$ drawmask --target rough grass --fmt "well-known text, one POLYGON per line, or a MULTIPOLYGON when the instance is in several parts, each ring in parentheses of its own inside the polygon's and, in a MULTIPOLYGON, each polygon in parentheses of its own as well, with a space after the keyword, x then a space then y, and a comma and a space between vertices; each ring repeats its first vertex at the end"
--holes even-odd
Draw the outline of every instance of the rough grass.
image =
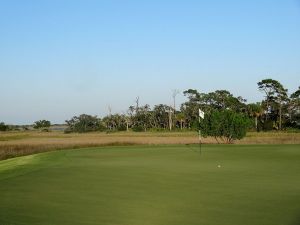
POLYGON ((145 146, 105 147, 81 150, 59 151, 11 159, 0 162, 0 224, 27 225, 99 225, 184 225, 221 225, 298 225, 300 212, 300 145, 204 145, 202 155, 198 151, 198 146, 175 145, 173 146, 145 146))
POLYGON ((20 134, 13 135, 15 134, 11 135, 12 134, 8 135, 6 133, 6 135, 2 133, 2 136, 0 132, 1 137, 0 135, 0 142, 3 141, 7 141, 18 140, 27 138, 29 136, 28 134, 24 134, 18 135, 20 134))
MULTIPOLYGON (((106 146, 113 145, 150 145, 173 144, 195 144, 199 142, 197 132, 128 132, 104 133, 97 132, 93 133, 76 134, 65 134, 59 131, 53 132, 46 132, 29 131, 25 132, 0 132, 0 160, 24 155, 28 155, 36 153, 56 150, 61 149, 70 149, 86 147, 106 146)), ((247 137, 242 140, 235 142, 238 144, 300 144, 300 133, 270 132, 266 133, 260 132, 262 133, 248 133, 247 137)), ((203 143, 208 143, 213 144, 218 142, 213 138, 203 138, 203 143)))

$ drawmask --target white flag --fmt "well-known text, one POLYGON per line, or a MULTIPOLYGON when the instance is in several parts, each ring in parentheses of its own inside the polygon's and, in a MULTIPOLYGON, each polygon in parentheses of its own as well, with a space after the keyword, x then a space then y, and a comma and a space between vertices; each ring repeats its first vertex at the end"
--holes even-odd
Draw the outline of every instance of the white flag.
POLYGON ((199 110, 199 117, 203 119, 204 119, 204 113, 200 108, 199 110))

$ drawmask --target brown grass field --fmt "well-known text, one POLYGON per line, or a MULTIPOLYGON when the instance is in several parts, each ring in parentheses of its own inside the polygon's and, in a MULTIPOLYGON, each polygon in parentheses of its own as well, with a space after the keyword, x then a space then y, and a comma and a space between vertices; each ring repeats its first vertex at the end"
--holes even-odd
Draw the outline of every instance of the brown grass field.
MULTIPOLYGON (((197 132, 143 132, 139 133, 135 132, 121 132, 111 133, 97 132, 80 134, 76 133, 70 134, 65 134, 60 131, 45 132, 35 131, 25 131, 23 132, 0 132, 0 160, 18 156, 54 150, 101 146, 116 145, 152 145, 175 144, 197 144, 199 141, 197 132)), ((300 133, 274 132, 263 132, 259 133, 253 132, 249 132, 245 138, 234 143, 237 144, 300 144, 300 133)), ((213 138, 210 137, 201 139, 203 144, 217 144, 217 141, 213 138)))

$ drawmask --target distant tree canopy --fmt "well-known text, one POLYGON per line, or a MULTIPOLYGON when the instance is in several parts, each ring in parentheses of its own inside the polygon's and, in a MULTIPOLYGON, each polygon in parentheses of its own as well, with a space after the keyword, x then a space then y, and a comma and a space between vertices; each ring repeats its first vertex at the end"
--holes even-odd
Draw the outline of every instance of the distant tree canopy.
POLYGON ((102 129, 101 119, 97 118, 97 116, 93 116, 85 114, 83 114, 79 116, 75 116, 69 120, 66 120, 67 126, 68 124, 68 130, 67 128, 66 132, 80 132, 78 133, 85 132, 98 131, 102 129))
POLYGON ((35 129, 43 129, 41 128, 47 129, 51 126, 51 122, 47 120, 38 120, 40 121, 35 121, 33 127, 35 129))
POLYGON ((184 95, 188 97, 188 101, 182 104, 181 108, 181 112, 183 112, 185 116, 186 120, 186 127, 197 127, 198 119, 198 109, 200 108, 206 113, 216 110, 231 110, 235 112, 245 113, 247 111, 246 100, 241 97, 236 97, 228 91, 224 90, 216 90, 215 92, 205 93, 200 93, 196 90, 191 89, 184 91, 184 95))
POLYGON ((291 94, 288 108, 287 110, 290 117, 290 123, 289 125, 293 127, 299 127, 300 129, 300 85, 297 90, 293 93, 291 94))
MULTIPOLYGON (((102 118, 85 114, 73 117, 65 122, 68 127, 64 132, 79 132, 102 131, 112 132, 115 131, 147 131, 151 130, 155 131, 164 130, 198 130, 200 127, 204 136, 210 136, 214 137, 219 141, 223 141, 230 143, 235 140, 243 138, 248 130, 264 131, 273 130, 282 130, 288 128, 300 128, 300 87, 296 91, 289 95, 287 90, 279 81, 268 78, 257 82, 258 90, 264 94, 264 98, 260 102, 247 104, 247 101, 243 97, 234 95, 227 90, 217 90, 207 93, 201 92, 195 89, 188 89, 182 92, 187 100, 181 104, 180 109, 176 109, 175 98, 179 90, 173 90, 172 95, 173 104, 157 104, 152 108, 149 104, 139 105, 139 97, 136 98, 136 105, 130 105, 125 113, 120 113, 112 114, 109 106, 109 115, 102 118), (199 109, 205 112, 205 117, 199 125, 199 109)), ((27 126, 7 125, 1 121, 0 126, 0 131, 17 130, 21 130, 28 129, 27 126)), ((39 120, 34 123, 33 128, 47 130, 51 125, 50 121, 46 120, 39 120)))
POLYGON ((5 122, 1 122, 0 125, 0 131, 5 131, 9 130, 9 126, 4 123, 5 122))
POLYGON ((272 111, 276 113, 276 119, 278 116, 278 123, 276 120, 275 125, 277 125, 279 130, 283 129, 282 128, 282 117, 284 108, 289 100, 288 97, 287 92, 288 90, 284 88, 282 84, 279 82, 275 80, 271 79, 265 79, 259 82, 258 81, 258 86, 259 90, 260 90, 266 94, 265 98, 266 110, 267 110, 266 117, 268 118, 270 112, 272 112, 272 111))

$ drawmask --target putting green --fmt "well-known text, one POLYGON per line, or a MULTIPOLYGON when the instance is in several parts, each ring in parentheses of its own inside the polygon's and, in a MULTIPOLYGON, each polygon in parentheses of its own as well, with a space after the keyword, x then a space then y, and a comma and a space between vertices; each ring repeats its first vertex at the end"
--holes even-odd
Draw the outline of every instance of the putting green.
POLYGON ((300 223, 300 145, 294 145, 242 145, 205 145, 201 156, 196 146, 154 146, 106 147, 52 152, 17 158, 0 162, 0 225, 80 225, 98 224, 103 225, 182 225, 278 225, 295 225, 300 223))

